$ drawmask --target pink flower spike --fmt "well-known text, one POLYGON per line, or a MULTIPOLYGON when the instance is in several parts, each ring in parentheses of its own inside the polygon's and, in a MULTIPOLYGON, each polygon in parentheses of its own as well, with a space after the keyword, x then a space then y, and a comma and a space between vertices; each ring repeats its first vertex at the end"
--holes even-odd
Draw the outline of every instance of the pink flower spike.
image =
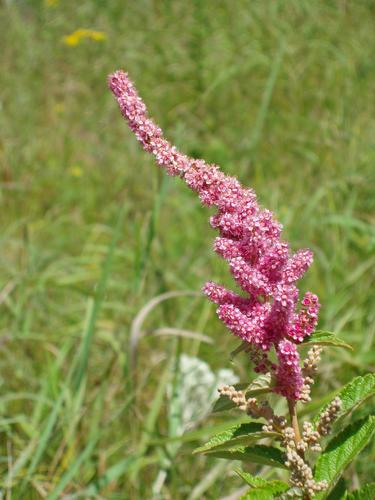
POLYGON ((288 261, 283 272, 283 276, 282 278, 285 283, 293 283, 300 279, 305 273, 312 263, 313 259, 313 255, 310 249, 301 249, 294 254, 288 261))
POLYGON ((320 307, 320 305, 318 301, 318 297, 310 292, 307 292, 304 297, 302 301, 302 306, 300 312, 296 315, 293 323, 290 327, 288 332, 288 336, 298 343, 302 342, 304 338, 311 335, 315 329, 318 321, 318 314, 320 307))
POLYGON ((210 223, 212 227, 219 230, 222 236, 236 239, 240 238, 243 234, 244 227, 239 213, 223 212, 219 212, 210 219, 210 223))
POLYGON ((282 340, 277 347, 277 355, 279 362, 276 372, 276 383, 274 391, 291 400, 298 400, 301 395, 301 391, 304 383, 302 375, 302 371, 300 365, 300 358, 295 345, 290 340, 282 340))
POLYGON ((208 165, 202 160, 190 162, 191 166, 184 174, 184 180, 190 188, 198 193, 202 203, 209 206, 215 204, 217 204, 220 199, 222 190, 226 180, 225 176, 216 165, 208 165))
POLYGON ((293 285, 283 285, 279 284, 274 291, 274 301, 272 305, 271 311, 266 321, 267 330, 270 338, 273 342, 278 343, 281 339, 286 337, 290 328, 290 324, 294 317, 294 311, 298 298, 298 289, 293 285))
POLYGON ((228 261, 233 276, 244 292, 244 297, 212 282, 205 284, 204 291, 209 299, 219 305, 218 316, 230 330, 249 344, 248 350, 258 372, 274 370, 278 380, 275 391, 291 399, 299 399, 302 385, 302 379, 298 353, 295 345, 313 332, 317 323, 319 307, 318 297, 309 292, 303 298, 299 312, 297 312, 298 290, 295 284, 304 274, 312 262, 312 252, 307 249, 300 250, 290 257, 288 244, 281 240, 282 225, 275 219, 271 211, 259 207, 254 190, 242 186, 236 178, 225 175, 218 166, 207 164, 203 159, 194 159, 185 155, 164 138, 162 130, 149 118, 146 107, 126 73, 118 71, 108 78, 109 87, 117 99, 122 114, 143 148, 154 156, 158 165, 170 175, 180 177, 190 189, 197 193, 202 204, 216 207, 218 212, 210 218, 211 226, 219 231, 219 237, 215 239, 214 250, 228 261), (274 344, 279 362, 275 367, 264 353, 269 350, 274 344))
POLYGON ((253 319, 247 316, 237 307, 232 304, 224 304, 219 307, 217 311, 219 317, 234 334, 243 340, 256 345, 264 350, 269 350, 270 345, 266 338, 264 330, 262 328, 262 319, 264 322, 264 317, 262 317, 262 313, 260 311, 253 319))
POLYGON ((270 295, 271 291, 271 287, 269 282, 265 276, 255 268, 246 263, 242 257, 237 257, 229 261, 231 271, 234 277, 241 287, 253 296, 255 297, 259 295, 270 295))
POLYGON ((252 299, 244 297, 242 297, 220 285, 210 281, 205 284, 202 290, 205 295, 213 302, 219 305, 227 304, 231 304, 237 306, 237 307, 248 308, 252 305, 252 299))
POLYGON ((214 242, 214 251, 221 255, 225 259, 229 260, 241 256, 241 243, 228 238, 217 237, 214 242))
POLYGON ((277 242, 269 248, 265 254, 261 257, 257 266, 258 270, 268 277, 270 281, 277 282, 281 280, 281 273, 288 259, 289 255, 289 248, 287 243, 281 242, 277 242))

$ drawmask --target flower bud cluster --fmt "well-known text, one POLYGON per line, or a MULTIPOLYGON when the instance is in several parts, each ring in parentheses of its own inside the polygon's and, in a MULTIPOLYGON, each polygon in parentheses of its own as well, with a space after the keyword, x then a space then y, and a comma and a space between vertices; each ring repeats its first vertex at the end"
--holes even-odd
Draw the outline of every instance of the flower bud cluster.
POLYGON ((340 398, 336 397, 330 404, 327 408, 320 416, 319 421, 317 425, 317 430, 321 436, 325 436, 329 434, 331 429, 332 424, 337 418, 340 411, 342 407, 342 402, 340 398))
POLYGON ((297 444, 296 446, 299 451, 304 452, 309 449, 315 452, 321 452, 322 450, 320 442, 322 438, 330 433, 332 424, 336 419, 342 406, 342 401, 337 396, 320 416, 319 421, 315 429, 312 423, 307 421, 303 423, 302 438, 297 444))
POLYGON ((227 176, 215 165, 211 165, 200 159, 193 159, 183 154, 164 138, 162 131, 148 116, 146 107, 126 73, 118 71, 109 77, 109 87, 117 99, 121 112, 144 149, 154 155, 159 166, 170 175, 182 178, 190 189, 196 192, 204 205, 216 206, 217 212, 210 220, 211 226, 219 231, 220 236, 215 241, 214 250, 227 261, 232 275, 244 293, 242 297, 213 282, 207 283, 203 292, 218 306, 217 315, 232 333, 253 346, 252 357, 257 373, 273 370, 276 381, 274 391, 292 400, 302 399, 304 382, 301 371, 300 358, 295 346, 312 333, 317 323, 319 306, 318 297, 310 292, 306 293, 299 307, 297 282, 304 274, 312 263, 313 255, 309 249, 302 249, 293 254, 287 243, 281 240, 282 227, 270 211, 260 207, 253 191, 242 186, 236 178, 227 176), (275 366, 268 357, 272 346, 276 351, 279 365, 275 366))
POLYGON ((319 452, 322 450, 320 444, 321 436, 319 432, 315 430, 311 422, 303 422, 302 440, 298 442, 297 446, 298 450, 305 452, 308 448, 315 452, 319 452))
MULTIPOLYGON (((330 426, 337 416, 342 404, 340 398, 335 398, 333 401, 321 415, 316 429, 312 423, 307 421, 303 423, 301 439, 296 439, 296 435, 294 429, 288 426, 285 417, 275 415, 272 409, 266 401, 259 403, 256 398, 246 398, 245 391, 237 390, 233 386, 225 385, 219 389, 220 394, 229 398, 232 401, 243 411, 254 418, 264 418, 266 422, 261 429, 265 432, 275 432, 279 434, 277 438, 285 450, 286 458, 285 466, 290 470, 290 481, 292 485, 301 489, 304 494, 304 498, 313 498, 315 494, 327 488, 329 484, 325 481, 316 482, 313 478, 312 469, 304 457, 304 453, 309 450, 316 452, 321 452, 320 440, 330 431, 330 426)), ((313 363, 306 361, 305 366, 313 366, 313 363)), ((314 359, 312 353, 307 359, 311 361, 314 359)))
POLYGON ((226 385, 219 388, 220 394, 227 397, 241 410, 246 412, 250 416, 254 418, 266 418, 264 419, 269 420, 274 416, 273 411, 269 405, 266 401, 259 403, 256 398, 252 398, 246 399, 245 391, 237 390, 232 386, 226 385))
POLYGON ((263 431, 268 432, 273 432, 282 433, 286 428, 287 420, 282 416, 275 415, 272 409, 267 401, 258 402, 256 398, 246 398, 245 392, 240 390, 236 390, 234 386, 225 385, 218 389, 220 394, 229 398, 241 410, 246 412, 250 416, 254 418, 263 418, 267 421, 263 426, 263 431))
POLYGON ((327 481, 316 482, 313 478, 313 474, 311 468, 301 455, 302 455, 301 451, 296 443, 295 431, 290 427, 286 427, 283 431, 283 444, 286 450, 286 460, 285 464, 290 471, 290 481, 293 485, 298 487, 303 491, 306 498, 313 498, 315 494, 327 488, 328 484, 327 481))
POLYGON ((263 427, 264 432, 275 432, 282 433, 283 431, 286 427, 287 422, 285 418, 286 417, 276 415, 274 414, 263 427))
POLYGON ((314 377, 317 371, 318 364, 321 358, 320 356, 323 349, 319 346, 314 346, 307 352, 307 357, 304 361, 302 370, 303 384, 301 391, 301 401, 305 403, 311 401, 310 392, 311 394, 311 386, 314 382, 314 377))
POLYGON ((243 411, 246 411, 247 407, 247 402, 246 397, 244 392, 240 390, 236 390, 234 386, 225 385, 220 388, 219 389, 219 393, 224 396, 228 397, 231 401, 243 411))

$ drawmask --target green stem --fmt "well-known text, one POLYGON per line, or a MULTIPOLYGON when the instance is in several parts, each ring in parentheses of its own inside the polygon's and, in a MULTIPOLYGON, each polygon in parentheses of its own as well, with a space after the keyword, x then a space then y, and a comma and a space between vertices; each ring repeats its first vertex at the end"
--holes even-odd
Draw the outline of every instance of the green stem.
POLYGON ((301 437, 298 420, 296 408, 296 402, 288 399, 288 404, 291 423, 291 425, 294 431, 295 437, 295 441, 296 445, 301 441, 301 437))

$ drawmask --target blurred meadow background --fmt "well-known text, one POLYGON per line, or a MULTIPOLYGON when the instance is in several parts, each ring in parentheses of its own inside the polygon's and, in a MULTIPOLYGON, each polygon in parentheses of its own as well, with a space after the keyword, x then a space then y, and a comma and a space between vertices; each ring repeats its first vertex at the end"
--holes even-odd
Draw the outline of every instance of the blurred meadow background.
MULTIPOLYGON (((261 204, 275 211, 293 248, 311 246, 316 260, 301 286, 318 293, 322 304, 319 328, 335 332, 355 347, 354 353, 325 349, 318 382, 313 393, 316 406, 352 377, 374 369, 375 303, 375 2, 368 0, 227 0, 49 1, 7 1, 0 2, 1 80, 0 197, 1 204, 0 299, 0 432, 1 498, 11 499, 207 499, 230 498, 243 484, 234 472, 236 463, 192 455, 192 450, 222 425, 241 418, 236 412, 211 416, 210 409, 219 380, 249 380, 250 366, 242 354, 232 364, 228 354, 239 344, 215 317, 215 307, 200 295, 200 287, 208 279, 231 283, 226 266, 211 250, 214 233, 208 226, 209 209, 201 209, 197 197, 178 180, 166 178, 137 144, 106 85, 107 74, 121 67, 129 72, 156 121, 183 152, 215 163, 256 190, 261 204)), ((375 446, 369 446, 346 475, 350 486, 372 480, 375 446)), ((267 477, 268 468, 251 468, 267 477)), ((360 410, 368 414, 373 401, 360 410)))

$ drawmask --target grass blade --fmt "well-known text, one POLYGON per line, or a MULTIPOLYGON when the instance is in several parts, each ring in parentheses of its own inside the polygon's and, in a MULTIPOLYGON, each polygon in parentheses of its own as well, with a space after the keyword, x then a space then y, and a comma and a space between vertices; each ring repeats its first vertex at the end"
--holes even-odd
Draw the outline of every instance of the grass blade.
POLYGON ((86 320, 86 325, 84 330, 83 339, 79 355, 79 361, 77 370, 75 374, 73 386, 76 391, 79 388, 86 373, 89 356, 89 352, 95 329, 96 321, 100 310, 104 295, 113 262, 114 252, 122 230, 124 218, 128 209, 127 205, 123 204, 119 213, 110 245, 109 245, 106 257, 102 266, 102 271, 101 276, 96 288, 94 298, 90 300, 86 320))

